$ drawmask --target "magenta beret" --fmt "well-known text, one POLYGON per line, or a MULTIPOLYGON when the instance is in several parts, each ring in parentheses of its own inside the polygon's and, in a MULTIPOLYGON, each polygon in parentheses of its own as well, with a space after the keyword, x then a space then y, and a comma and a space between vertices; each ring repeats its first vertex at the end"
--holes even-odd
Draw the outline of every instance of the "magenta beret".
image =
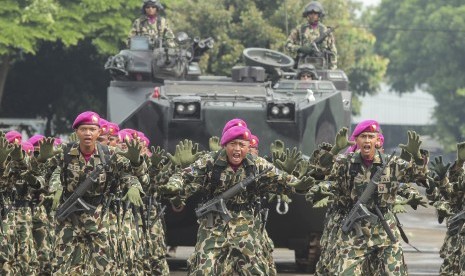
POLYGON ((45 138, 46 137, 40 134, 36 134, 34 135, 30 138, 29 138, 28 142, 32 144, 34 146, 39 146, 39 142, 45 138))
POLYGON ((9 143, 13 143, 17 139, 20 144, 22 141, 22 134, 17 131, 13 130, 8 132, 5 134, 5 137, 9 143))
POLYGON ((241 126, 234 126, 225 131, 225 132, 221 138, 220 142, 221 146, 224 146, 231 141, 237 139, 245 140, 249 141, 250 139, 251 133, 249 129, 245 127, 241 126))
POLYGON ((254 148, 258 148, 259 142, 259 141, 258 137, 252 134, 250 140, 250 147, 254 148))
POLYGON ((245 121, 241 119, 237 118, 236 118, 227 122, 224 127, 222 133, 222 135, 229 129, 232 127, 237 126, 242 126, 246 128, 247 128, 247 125, 245 121))
MULTIPOLYGON (((374 120, 364 120, 357 125, 349 138, 349 141, 355 141, 355 138, 364 132, 375 132, 379 133, 380 131, 380 127, 378 122, 374 120)), ((357 149, 357 145, 355 144, 348 148, 346 152, 355 152, 357 149)), ((384 142, 384 138, 383 136, 383 140, 384 142)))
POLYGON ((112 136, 117 136, 120 129, 118 125, 112 122, 108 122, 109 135, 112 136))
POLYGON ((150 143, 150 140, 145 136, 141 137, 140 136, 140 140, 145 143, 145 146, 148 147, 149 147, 150 143))
POLYGON ((23 141, 21 144, 22 150, 23 150, 28 154, 33 151, 34 151, 34 147, 31 143, 27 141, 23 141))
POLYGON ((99 123, 99 125, 101 129, 101 135, 105 135, 109 134, 109 122, 106 120, 102 118, 100 118, 99 123))
POLYGON ((133 139, 133 135, 129 132, 124 129, 122 131, 121 129, 118 133, 119 140, 122 142, 127 140, 130 141, 133 139))
POLYGON ((58 145, 62 144, 62 142, 61 138, 57 137, 55 137, 54 144, 54 145, 58 145))
POLYGON ((87 111, 78 115, 75 120, 72 126, 74 128, 72 129, 76 129, 81 125, 95 125, 100 126, 99 121, 100 123, 100 116, 96 113, 91 111, 87 111))

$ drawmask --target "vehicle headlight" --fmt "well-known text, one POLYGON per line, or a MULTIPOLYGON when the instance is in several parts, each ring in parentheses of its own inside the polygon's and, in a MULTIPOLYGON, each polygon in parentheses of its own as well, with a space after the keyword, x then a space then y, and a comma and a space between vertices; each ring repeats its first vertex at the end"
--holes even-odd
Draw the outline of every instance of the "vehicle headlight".
POLYGON ((125 66, 125 61, 124 57, 120 56, 116 56, 115 59, 115 63, 116 67, 120 68, 124 68, 125 66))
POLYGON ((287 102, 289 103, 268 103, 267 106, 267 117, 269 121, 291 122, 295 121, 295 103, 291 102, 287 102))
POLYGON ((178 104, 176 107, 176 111, 179 113, 183 113, 185 109, 185 106, 182 104, 178 104))
POLYGON ((282 114, 284 115, 288 115, 290 112, 290 108, 288 106, 284 106, 282 109, 282 114))
POLYGON ((189 104, 187 107, 187 111, 190 113, 194 113, 196 110, 196 106, 193 104, 189 104))
POLYGON ((277 106, 273 106, 271 109, 271 113, 274 115, 278 115, 280 112, 280 108, 277 106))
POLYGON ((174 111, 173 118, 176 119, 200 119, 201 115, 201 113, 200 102, 176 102, 174 106, 174 111))

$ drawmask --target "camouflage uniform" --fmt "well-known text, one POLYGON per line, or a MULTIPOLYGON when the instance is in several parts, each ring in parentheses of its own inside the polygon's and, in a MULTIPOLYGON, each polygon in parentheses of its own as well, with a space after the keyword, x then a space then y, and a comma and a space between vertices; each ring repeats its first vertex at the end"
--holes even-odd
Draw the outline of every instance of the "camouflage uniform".
MULTIPOLYGON (((364 237, 357 237, 353 231, 346 234, 340 231, 338 237, 338 248, 336 253, 329 253, 334 260, 335 274, 346 275, 365 275, 370 267, 370 260, 377 259, 381 260, 380 270, 371 273, 382 272, 397 275, 406 275, 407 271, 403 258, 403 252, 399 241, 400 235, 395 217, 391 210, 400 186, 400 182, 415 182, 415 177, 426 174, 426 169, 395 157, 393 163, 385 169, 384 174, 379 182, 375 200, 367 205, 367 208, 373 211, 375 201, 381 210, 391 230, 396 237, 396 241, 391 241, 380 222, 372 223, 368 221, 362 221, 361 226, 364 237)), ((342 202, 348 212, 363 192, 373 173, 374 169, 386 162, 386 156, 377 151, 371 166, 367 169, 363 163, 359 152, 337 156, 334 164, 327 179, 335 182, 329 189, 334 193, 336 202, 342 202)))
POLYGON ((167 46, 172 47, 174 46, 174 35, 172 31, 169 27, 166 19, 157 14, 157 16, 154 23, 150 23, 148 16, 143 15, 134 21, 128 37, 128 44, 129 46, 130 39, 134 36, 147 36, 149 39, 152 45, 155 45, 161 34, 163 35, 163 39, 167 45, 167 46))
POLYGON ((209 153, 204 155, 192 165, 186 168, 182 172, 174 174, 169 180, 168 185, 178 186, 181 190, 180 197, 184 200, 196 192, 202 192, 207 198, 211 198, 222 193, 246 177, 247 171, 253 170, 262 171, 269 167, 274 169, 255 183, 248 187, 247 191, 241 192, 226 203, 233 218, 226 223, 219 215, 213 215, 213 227, 207 226, 207 218, 200 218, 195 250, 188 261, 189 270, 188 275, 219 275, 226 270, 226 264, 230 263, 242 275, 269 275, 268 260, 264 257, 262 245, 259 241, 261 234, 256 231, 259 227, 254 212, 254 205, 262 189, 272 192, 280 188, 289 193, 295 192, 293 188, 285 184, 299 181, 294 177, 276 170, 273 165, 262 158, 249 155, 245 158, 236 172, 228 165, 226 151, 221 149, 218 153, 209 153), (212 173, 216 165, 221 170, 217 184, 212 181, 212 173))
MULTIPOLYGON (((55 257, 53 263, 53 268, 56 275, 75 274, 86 274, 112 275, 117 273, 116 263, 111 253, 108 237, 108 216, 102 217, 102 201, 105 184, 110 179, 109 174, 118 179, 122 188, 137 187, 143 195, 141 186, 137 178, 138 174, 144 171, 145 162, 138 167, 132 167, 128 159, 117 155, 116 161, 112 162, 109 172, 104 172, 99 176, 98 181, 86 194, 83 199, 91 205, 98 206, 94 214, 84 213, 75 213, 77 225, 69 218, 57 223, 56 234, 55 257)), ((87 178, 88 173, 92 172, 101 161, 99 153, 95 151, 87 162, 81 154, 78 143, 71 147, 68 153, 64 153, 56 157, 58 166, 53 173, 50 181, 51 193, 63 187, 63 198, 68 197, 76 188, 79 184, 87 178), (67 168, 64 168, 64 154, 69 154, 71 158, 67 168)), ((110 154, 114 155, 114 150, 110 148, 110 154)))
MULTIPOLYGON (((311 42, 320 37, 324 33, 329 29, 322 23, 318 22, 318 26, 314 27, 309 23, 305 23, 293 29, 290 34, 286 41, 285 46, 288 51, 294 55, 296 54, 298 49, 302 46, 310 46, 311 42)), ((331 69, 336 69, 337 65, 337 51, 335 43, 335 38, 331 32, 318 46, 320 51, 327 50, 331 51, 334 55, 331 59, 329 65, 331 69)))

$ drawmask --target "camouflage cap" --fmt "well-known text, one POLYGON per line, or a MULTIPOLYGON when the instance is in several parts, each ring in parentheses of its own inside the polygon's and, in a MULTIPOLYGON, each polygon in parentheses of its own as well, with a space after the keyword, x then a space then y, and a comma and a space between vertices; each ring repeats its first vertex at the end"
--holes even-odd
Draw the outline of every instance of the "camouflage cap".
POLYGON ((85 111, 77 116, 72 126, 74 128, 72 129, 76 129, 81 125, 95 125, 100 127, 100 116, 96 113, 92 111, 85 111))

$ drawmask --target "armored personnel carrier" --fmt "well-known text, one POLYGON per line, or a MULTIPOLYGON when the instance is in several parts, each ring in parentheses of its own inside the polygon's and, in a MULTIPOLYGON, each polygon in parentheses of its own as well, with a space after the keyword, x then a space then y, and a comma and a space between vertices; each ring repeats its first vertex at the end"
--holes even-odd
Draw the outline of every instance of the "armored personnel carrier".
MULTIPOLYGON (((295 79, 294 59, 277 51, 260 48, 247 48, 243 53, 245 64, 232 68, 230 77, 222 76, 202 76, 197 63, 200 54, 212 44, 212 39, 203 40, 193 39, 191 46, 172 50, 152 50, 141 38, 131 44, 134 48, 128 49, 109 59, 106 66, 114 78, 108 89, 108 119, 119 124, 122 128, 132 128, 145 132, 153 145, 158 145, 173 153, 176 145, 182 139, 190 139, 198 143, 203 150, 208 150, 208 141, 211 136, 219 136, 226 121, 238 117, 244 119, 253 133, 260 138, 260 155, 270 155, 269 145, 278 138, 288 147, 296 147, 309 156, 318 143, 325 141, 333 142, 337 129, 350 124, 351 93, 348 89, 348 79, 343 71, 316 67, 317 79, 306 81, 295 79), (183 65, 183 69, 170 73, 176 62, 183 65)), ((312 271, 319 256, 319 240, 322 230, 325 210, 312 209, 307 205, 303 196, 295 196, 288 211, 284 205, 273 206, 267 228, 276 246, 295 250, 297 264, 302 270, 312 271)), ((197 226, 194 210, 200 200, 194 197, 188 200, 186 208, 180 214, 169 211, 166 217, 168 245, 195 245, 197 226)))

